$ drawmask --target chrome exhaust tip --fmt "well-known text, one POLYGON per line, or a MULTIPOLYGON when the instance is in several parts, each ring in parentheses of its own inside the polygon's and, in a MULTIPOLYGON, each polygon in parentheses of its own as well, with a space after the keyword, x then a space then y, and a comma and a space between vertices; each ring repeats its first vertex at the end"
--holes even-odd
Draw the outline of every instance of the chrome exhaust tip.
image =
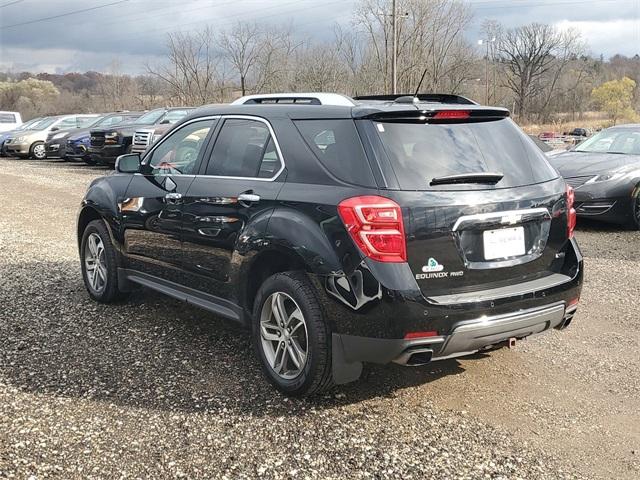
POLYGON ((429 348, 419 347, 415 347, 406 350, 392 362, 405 366, 419 366, 424 365, 430 362, 432 358, 433 354, 433 350, 429 348))

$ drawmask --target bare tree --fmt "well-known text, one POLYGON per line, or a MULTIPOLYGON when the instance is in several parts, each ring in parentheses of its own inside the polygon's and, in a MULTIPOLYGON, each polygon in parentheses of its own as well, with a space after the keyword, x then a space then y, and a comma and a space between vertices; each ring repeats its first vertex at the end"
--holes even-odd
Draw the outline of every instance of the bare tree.
MULTIPOLYGON (((458 90, 463 83, 471 77, 475 55, 471 47, 464 39, 464 32, 471 20, 471 14, 468 5, 456 0, 405 0, 399 1, 397 9, 400 14, 397 23, 398 85, 401 90, 410 91, 416 87, 426 69, 423 85, 424 90, 452 92, 458 90)), ((390 71, 391 57, 391 37, 390 0, 361 0, 355 12, 354 21, 360 35, 365 37, 369 47, 364 56, 365 63, 373 61, 373 65, 363 65, 363 71, 377 70, 379 80, 373 87, 387 92, 391 89, 390 71)))
POLYGON ((262 50, 264 35, 257 23, 251 23, 237 22, 230 31, 223 31, 219 36, 219 44, 227 61, 231 64, 238 74, 240 81, 240 89, 243 96, 247 91, 247 78, 254 73, 258 65, 262 50))
POLYGON ((218 72, 220 60, 215 51, 215 38, 211 28, 207 27, 202 32, 188 33, 170 33, 167 40, 168 54, 168 63, 158 67, 146 66, 148 73, 162 80, 168 85, 171 95, 180 103, 186 105, 200 105, 216 100, 218 72))
POLYGON ((506 71, 504 78, 505 86, 513 92, 518 115, 525 120, 529 112, 528 109, 535 99, 544 95, 539 108, 545 111, 560 76, 569 62, 580 54, 583 49, 579 34, 572 30, 560 31, 551 25, 535 23, 506 31, 501 40, 499 47, 500 60, 506 71))

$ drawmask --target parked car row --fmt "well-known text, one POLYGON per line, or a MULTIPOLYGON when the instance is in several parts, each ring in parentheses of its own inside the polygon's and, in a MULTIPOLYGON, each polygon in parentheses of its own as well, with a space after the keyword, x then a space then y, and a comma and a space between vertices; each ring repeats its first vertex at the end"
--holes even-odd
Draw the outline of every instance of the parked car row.
MULTIPOLYGON (((0 134, 0 155, 39 159, 50 158, 59 158, 66 160, 84 161, 88 164, 114 165, 118 156, 133 151, 142 152, 156 140, 174 124, 189 113, 192 107, 179 107, 175 108, 161 108, 145 112, 116 112, 97 114, 76 114, 52 116, 37 118, 13 127, 13 129, 0 134)), ((12 112, 0 112, 0 126, 4 116, 12 112)))

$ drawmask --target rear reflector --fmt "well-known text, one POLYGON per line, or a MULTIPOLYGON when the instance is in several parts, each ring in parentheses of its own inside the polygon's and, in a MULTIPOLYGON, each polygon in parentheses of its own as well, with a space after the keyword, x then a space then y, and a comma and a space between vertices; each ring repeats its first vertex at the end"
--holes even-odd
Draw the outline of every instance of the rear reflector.
POLYGON ((366 257, 382 262, 406 262, 406 247, 402 213, 400 206, 392 200, 377 196, 361 196, 343 200, 338 206, 338 212, 350 236, 366 257))
POLYGON ((425 331, 421 332, 410 332, 405 335, 404 338, 408 340, 411 339, 426 338, 438 336, 438 332, 436 331, 425 331))
POLYGON ((436 119, 440 119, 444 120, 449 119, 466 119, 470 117, 470 111, 466 110, 443 110, 438 112, 431 118, 436 119))
POLYGON ((574 206, 575 195, 574 190, 571 186, 567 186, 566 192, 567 214, 567 230, 568 238, 573 238, 576 225, 577 221, 577 215, 574 206))
POLYGON ((579 303, 579 297, 577 297, 567 302, 566 307, 566 309, 575 306, 579 303))

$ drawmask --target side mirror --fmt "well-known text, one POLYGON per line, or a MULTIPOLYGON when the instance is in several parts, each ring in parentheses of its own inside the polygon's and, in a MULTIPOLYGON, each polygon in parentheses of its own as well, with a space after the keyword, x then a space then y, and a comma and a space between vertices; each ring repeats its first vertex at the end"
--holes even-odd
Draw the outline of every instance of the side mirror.
POLYGON ((161 124, 168 124, 171 122, 167 119, 164 119, 164 120, 159 123, 161 124))
POLYGON ((53 127, 49 130, 52 132, 58 131, 59 129, 59 127, 53 127))
POLYGON ((140 156, 137 152, 132 154, 127 154, 118 156, 116 160, 115 166, 115 170, 120 173, 136 173, 140 172, 141 160, 140 156))

